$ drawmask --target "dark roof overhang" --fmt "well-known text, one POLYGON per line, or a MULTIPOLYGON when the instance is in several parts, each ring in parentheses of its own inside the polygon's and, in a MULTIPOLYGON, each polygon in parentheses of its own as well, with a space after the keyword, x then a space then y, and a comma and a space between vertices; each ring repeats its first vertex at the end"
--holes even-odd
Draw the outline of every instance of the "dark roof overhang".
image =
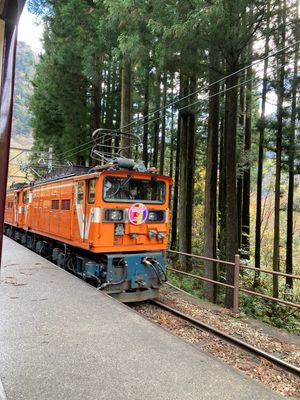
POLYGON ((9 152, 11 132, 13 101, 13 97, 15 62, 17 35, 17 25, 26 0, 0 0, 0 41, 1 63, 0 67, 2 72, 0 86, 0 268, 1 266, 2 245, 3 235, 4 210, 5 202, 6 186, 8 167, 9 152))
POLYGON ((7 22, 11 23, 12 25, 16 25, 23 9, 26 0, 0 0, 0 18, 7 22))

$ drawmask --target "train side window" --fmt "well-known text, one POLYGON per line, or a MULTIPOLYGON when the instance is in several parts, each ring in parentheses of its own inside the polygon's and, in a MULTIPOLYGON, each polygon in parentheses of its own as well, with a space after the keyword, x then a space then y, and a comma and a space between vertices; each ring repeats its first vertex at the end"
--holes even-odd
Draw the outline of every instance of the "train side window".
POLYGON ((69 199, 65 199, 61 201, 61 209, 64 210, 70 210, 70 201, 69 199))
POLYGON ((52 200, 51 208, 55 210, 59 209, 59 200, 52 200))
POLYGON ((26 204, 28 203, 29 199, 28 191, 24 191, 23 194, 23 203, 26 204))
POLYGON ((78 205, 83 203, 84 193, 84 181, 80 181, 78 182, 77 182, 76 199, 76 204, 78 204, 78 205))
POLYGON ((96 179, 90 179, 88 182, 88 203, 90 204, 94 204, 95 202, 95 197, 96 183, 96 179))

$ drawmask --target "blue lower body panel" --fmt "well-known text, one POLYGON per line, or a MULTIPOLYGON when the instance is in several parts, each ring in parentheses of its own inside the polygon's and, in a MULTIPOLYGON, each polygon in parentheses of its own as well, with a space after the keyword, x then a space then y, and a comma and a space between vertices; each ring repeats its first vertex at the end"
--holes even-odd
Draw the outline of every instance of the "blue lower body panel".
MULTIPOLYGON (((159 288, 166 279, 165 262, 162 251, 154 252, 122 253, 101 254, 99 261, 92 260, 83 256, 76 256, 76 262, 74 272, 86 279, 91 279, 96 282, 99 289, 104 291, 117 297, 118 294, 122 294, 122 301, 139 301, 157 297, 159 288), (125 299, 130 297, 130 300, 125 299)), ((54 249, 52 257, 58 258, 59 249, 54 249)))
POLYGON ((107 282, 109 282, 115 287, 119 281, 121 286, 125 281, 129 290, 145 288, 158 288, 165 279, 165 261, 162 252, 145 252, 139 253, 130 254, 126 253, 120 254, 121 253, 107 255, 107 282))

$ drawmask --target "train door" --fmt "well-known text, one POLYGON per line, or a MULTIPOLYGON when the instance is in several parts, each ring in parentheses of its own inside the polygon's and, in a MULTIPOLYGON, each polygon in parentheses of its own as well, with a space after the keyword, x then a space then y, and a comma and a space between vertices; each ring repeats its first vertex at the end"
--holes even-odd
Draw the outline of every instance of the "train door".
POLYGON ((23 220, 24 228, 27 229, 28 229, 30 219, 29 216, 29 209, 30 205, 29 203, 31 202, 32 196, 31 192, 28 190, 24 190, 23 193, 23 197, 21 202, 20 203, 22 206, 22 210, 24 210, 23 220))
POLYGON ((14 192, 14 201, 13 206, 14 204, 13 211, 13 216, 14 214, 13 221, 14 225, 18 225, 18 221, 19 207, 19 192, 14 192))
POLYGON ((74 190, 73 197, 74 195, 73 210, 72 236, 72 237, 76 242, 76 240, 81 242, 84 241, 85 231, 86 218, 85 213, 85 206, 86 200, 85 202, 86 193, 85 180, 81 180, 79 181, 75 181, 74 190))
POLYGON ((96 194, 96 178, 92 178, 94 179, 83 180, 75 182, 74 191, 73 219, 72 228, 72 237, 74 240, 85 241, 89 241, 89 238, 93 236, 92 230, 95 228, 93 222, 99 222, 99 209, 95 208, 96 194))
POLYGON ((18 215, 18 226, 19 226, 23 228, 24 224, 24 210, 23 201, 23 197, 21 192, 19 192, 17 193, 18 215))
POLYGON ((84 237, 86 241, 90 241, 89 238, 93 238, 94 234, 93 230, 95 229, 95 224, 92 223, 95 222, 99 222, 98 213, 99 209, 95 207, 96 197, 96 178, 94 178, 86 181, 86 193, 87 193, 85 205, 85 217, 86 215, 85 233, 84 237))

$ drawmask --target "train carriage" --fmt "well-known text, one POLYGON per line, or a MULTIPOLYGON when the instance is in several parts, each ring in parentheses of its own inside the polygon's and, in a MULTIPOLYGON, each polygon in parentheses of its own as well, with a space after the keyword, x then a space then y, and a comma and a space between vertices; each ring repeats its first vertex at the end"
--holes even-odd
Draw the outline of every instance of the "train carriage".
POLYGON ((164 256, 168 241, 169 223, 169 187, 172 182, 171 178, 144 171, 135 170, 134 164, 122 167, 123 160, 119 159, 117 162, 79 175, 62 176, 19 188, 12 187, 7 194, 5 217, 5 232, 40 254, 51 257, 57 264, 93 282, 101 289, 123 301, 137 301, 156 297, 161 284, 166 278, 164 256), (16 223, 16 209, 20 210, 16 223))
MULTIPOLYGON (((7 193, 6 197, 5 208, 5 221, 12 227, 23 228, 24 224, 24 209, 23 194, 22 189, 24 186, 24 184, 17 184, 12 186, 11 190, 7 193)), ((9 234, 12 235, 12 229, 11 227, 9 234)))

